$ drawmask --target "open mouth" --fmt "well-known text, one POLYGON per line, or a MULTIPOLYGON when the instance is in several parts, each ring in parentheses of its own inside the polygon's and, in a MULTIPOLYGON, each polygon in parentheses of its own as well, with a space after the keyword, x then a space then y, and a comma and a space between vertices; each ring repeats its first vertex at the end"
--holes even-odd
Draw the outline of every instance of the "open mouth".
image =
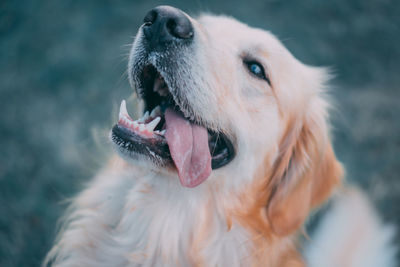
POLYGON ((212 131, 205 126, 197 124, 184 116, 179 106, 175 101, 164 79, 153 65, 148 65, 142 71, 140 77, 140 95, 144 101, 145 107, 142 117, 134 121, 127 112, 125 100, 121 104, 118 122, 112 129, 111 138, 123 155, 136 159, 144 157, 150 159, 157 165, 165 167, 176 167, 182 185, 188 187, 194 187, 205 181, 209 176, 212 169, 217 169, 229 163, 234 157, 234 149, 231 141, 222 133, 212 131))

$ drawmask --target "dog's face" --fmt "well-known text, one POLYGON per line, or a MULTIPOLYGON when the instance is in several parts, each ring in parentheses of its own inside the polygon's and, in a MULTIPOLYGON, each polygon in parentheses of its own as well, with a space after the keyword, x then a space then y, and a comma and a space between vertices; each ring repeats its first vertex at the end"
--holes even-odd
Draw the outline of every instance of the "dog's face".
MULTIPOLYGON (((130 82, 144 103, 144 117, 134 122, 125 111, 124 102, 121 106, 119 123, 113 128, 112 137, 119 150, 126 158, 147 163, 152 168, 176 178, 177 172, 182 185, 187 187, 204 186, 215 186, 232 189, 251 185, 264 193, 259 198, 268 208, 269 215, 285 221, 291 211, 282 211, 278 204, 274 205, 267 203, 286 203, 288 194, 295 196, 300 187, 301 194, 307 194, 306 207, 312 206, 324 199, 342 173, 330 146, 326 121, 326 103, 320 93, 327 76, 324 70, 307 66, 295 59, 273 35, 265 31, 249 27, 231 18, 205 15, 195 20, 176 8, 162 6, 155 8, 147 14, 138 32, 132 47, 129 63, 130 82)), ((276 230, 287 233, 294 226, 290 225, 276 230)), ((301 218, 293 218, 296 225, 301 218)))

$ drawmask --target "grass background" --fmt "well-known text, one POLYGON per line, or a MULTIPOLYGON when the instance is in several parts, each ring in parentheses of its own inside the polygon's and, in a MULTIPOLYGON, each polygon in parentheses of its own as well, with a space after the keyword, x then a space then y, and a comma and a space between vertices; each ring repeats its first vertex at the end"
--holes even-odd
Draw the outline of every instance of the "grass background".
POLYGON ((400 0, 344 0, 322 1, 317 0, 217 1, 188 1, 180 0, 164 2, 150 0, 144 1, 66 0, 62 1, 42 0, 11 1, 1 0, 0 5, 0 266, 38 266, 51 245, 57 220, 65 208, 64 201, 77 193, 101 165, 109 148, 105 134, 114 122, 119 101, 130 96, 131 92, 125 74, 129 45, 146 12, 154 6, 168 3, 195 15, 202 11, 231 15, 253 26, 270 30, 278 36, 295 56, 306 63, 321 66, 333 66, 337 76, 332 82, 332 93, 336 100, 339 112, 334 117, 334 145, 339 158, 347 168, 348 180, 361 186, 366 190, 384 218, 389 222, 400 226, 400 93, 399 89, 400 75, 400 0))

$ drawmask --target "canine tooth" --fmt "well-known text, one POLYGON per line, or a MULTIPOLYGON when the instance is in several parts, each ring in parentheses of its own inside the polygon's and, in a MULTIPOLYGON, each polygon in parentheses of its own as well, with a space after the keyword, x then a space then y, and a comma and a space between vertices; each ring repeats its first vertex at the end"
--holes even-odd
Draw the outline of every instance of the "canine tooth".
POLYGON ((147 130, 149 131, 153 131, 156 126, 157 126, 161 119, 160 117, 156 117, 156 118, 152 120, 152 121, 147 124, 146 125, 147 130))
POLYGON ((129 115, 126 108, 126 101, 124 100, 123 99, 120 106, 119 117, 120 119, 124 117, 125 116, 129 117, 129 115))
POLYGON ((158 115, 160 115, 161 111, 161 110, 160 106, 156 106, 152 111, 150 114, 150 117, 154 117, 153 118, 157 116, 158 115))
POLYGON ((159 134, 164 135, 166 131, 166 130, 165 129, 159 132, 161 133, 159 134))

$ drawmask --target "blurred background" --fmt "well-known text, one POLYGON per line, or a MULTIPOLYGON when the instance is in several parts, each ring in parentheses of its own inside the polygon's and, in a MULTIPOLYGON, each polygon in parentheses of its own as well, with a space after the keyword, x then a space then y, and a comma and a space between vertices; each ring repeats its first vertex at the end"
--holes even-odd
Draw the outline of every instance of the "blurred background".
MULTIPOLYGON (((385 220, 400 227, 400 74, 400 0, 344 0, 322 1, 316 0, 218 1, 188 1, 180 0, 164 2, 150 0, 136 1, 75 0, 15 1, 1 0, 0 5, 0 266, 38 266, 53 242, 57 220, 65 209, 67 200, 77 194, 105 160, 110 147, 106 137, 108 131, 115 121, 117 107, 122 98, 128 98, 131 94, 125 71, 129 46, 146 12, 159 4, 174 5, 193 15, 203 11, 230 15, 253 26, 269 30, 276 34, 296 57, 305 63, 320 66, 332 66, 337 76, 332 82, 332 94, 336 100, 338 110, 333 117, 333 136, 337 156, 346 165, 348 181, 363 186, 385 220)), ((400 243, 400 234, 395 242, 400 243)))

